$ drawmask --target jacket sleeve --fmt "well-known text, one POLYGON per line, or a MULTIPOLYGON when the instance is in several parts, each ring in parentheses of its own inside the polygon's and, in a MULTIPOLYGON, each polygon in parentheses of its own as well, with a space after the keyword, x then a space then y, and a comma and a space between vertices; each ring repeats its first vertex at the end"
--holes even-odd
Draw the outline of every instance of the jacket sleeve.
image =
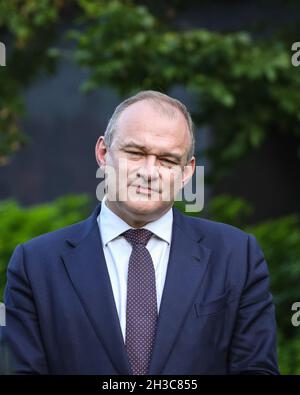
POLYGON ((1 346, 8 350, 11 356, 12 364, 11 368, 13 373, 18 374, 47 374, 48 370, 45 353, 40 333, 38 317, 30 284, 26 271, 25 255, 23 244, 16 247, 9 263, 7 271, 7 282, 4 295, 4 300, 6 311, 6 326, 1 327, 1 346))
POLYGON ((248 241, 247 264, 247 273, 240 301, 238 313, 230 348, 229 359, 229 374, 279 374, 277 359, 275 310, 272 296, 269 289, 269 277, 268 268, 262 252, 254 236, 249 235, 248 241))

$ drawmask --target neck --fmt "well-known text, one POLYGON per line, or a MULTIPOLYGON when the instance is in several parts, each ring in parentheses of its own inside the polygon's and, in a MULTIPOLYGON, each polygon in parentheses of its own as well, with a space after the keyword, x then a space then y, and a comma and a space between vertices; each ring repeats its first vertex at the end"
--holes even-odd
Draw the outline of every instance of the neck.
POLYGON ((154 221, 159 218, 168 211, 170 207, 168 207, 163 211, 156 214, 156 215, 152 214, 151 217, 143 215, 139 216, 126 212, 126 213, 118 207, 118 205, 113 202, 112 202, 107 199, 105 201, 106 206, 119 217, 130 226, 135 228, 139 228, 144 226, 149 223, 154 221))

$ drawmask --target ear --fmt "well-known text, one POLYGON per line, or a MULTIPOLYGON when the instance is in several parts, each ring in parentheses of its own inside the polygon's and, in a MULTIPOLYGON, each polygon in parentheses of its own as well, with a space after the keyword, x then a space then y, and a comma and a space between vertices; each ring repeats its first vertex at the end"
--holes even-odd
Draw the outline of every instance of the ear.
POLYGON ((189 162, 189 163, 185 165, 183 172, 182 183, 182 187, 184 187, 192 177, 195 170, 196 161, 194 155, 189 162))
POLYGON ((100 168, 106 164, 105 154, 106 156, 107 149, 104 140, 104 136, 100 136, 96 144, 95 149, 95 154, 97 162, 100 168))

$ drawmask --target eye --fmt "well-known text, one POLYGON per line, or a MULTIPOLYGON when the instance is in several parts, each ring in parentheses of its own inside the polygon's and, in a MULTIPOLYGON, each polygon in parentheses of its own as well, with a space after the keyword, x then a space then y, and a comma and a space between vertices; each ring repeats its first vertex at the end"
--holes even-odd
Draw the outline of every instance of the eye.
POLYGON ((139 156, 144 155, 140 152, 134 151, 124 151, 128 154, 129 154, 133 156, 139 156))
POLYGON ((160 158, 160 161, 169 165, 173 166, 177 165, 177 163, 171 160, 166 158, 162 158, 161 160, 160 158))

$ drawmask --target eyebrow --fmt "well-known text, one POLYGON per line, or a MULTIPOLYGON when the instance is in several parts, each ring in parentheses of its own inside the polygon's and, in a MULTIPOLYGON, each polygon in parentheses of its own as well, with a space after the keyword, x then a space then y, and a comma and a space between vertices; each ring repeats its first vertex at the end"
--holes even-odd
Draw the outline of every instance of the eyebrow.
MULTIPOLYGON (((145 146, 139 144, 134 142, 135 141, 130 141, 120 147, 121 149, 132 148, 136 148, 141 150, 145 152, 147 152, 147 150, 145 146)), ((179 163, 181 160, 181 156, 173 153, 167 152, 162 152, 158 155, 160 156, 169 157, 176 159, 179 163)))

